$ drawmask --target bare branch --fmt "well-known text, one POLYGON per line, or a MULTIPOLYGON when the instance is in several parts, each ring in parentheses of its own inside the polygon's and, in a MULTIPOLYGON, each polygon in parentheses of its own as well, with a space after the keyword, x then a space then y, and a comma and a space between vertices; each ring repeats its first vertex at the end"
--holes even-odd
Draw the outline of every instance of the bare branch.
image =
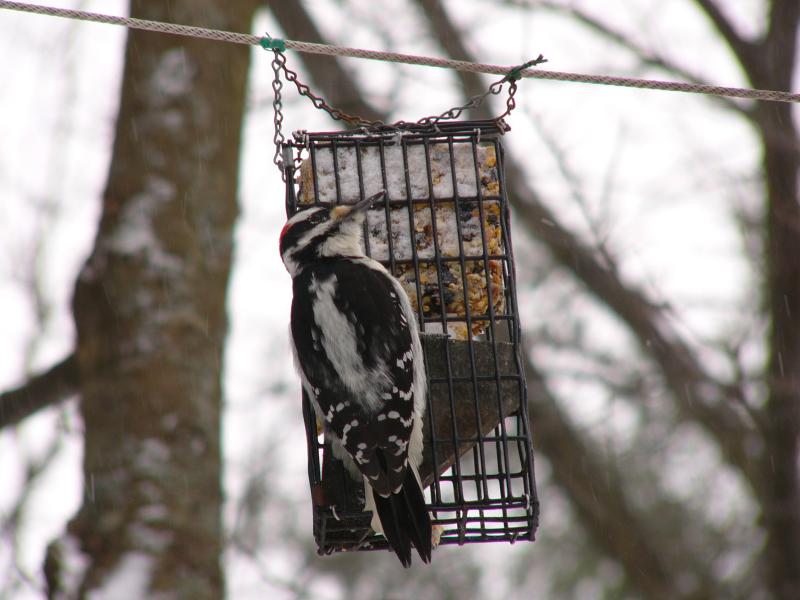
POLYGON ((40 585, 32 575, 24 570, 20 564, 21 544, 20 536, 16 533, 21 531, 26 523, 26 512, 30 509, 31 498, 42 475, 50 468, 63 446, 63 433, 56 430, 55 436, 50 442, 41 458, 30 458, 25 467, 25 471, 18 496, 14 499, 13 503, 0 518, 0 537, 5 540, 11 554, 11 560, 8 565, 9 574, 4 578, 8 583, 4 588, 0 588, 0 597, 10 597, 19 583, 23 582, 28 587, 41 593, 40 585))
MULTIPOLYGON (((387 116, 372 106, 362 101, 358 84, 342 66, 338 59, 306 54, 302 54, 303 64, 318 87, 325 90, 326 100, 332 105, 346 113, 356 114, 368 120, 385 120, 387 116)), ((300 2, 280 0, 267 0, 266 4, 270 9, 287 37, 312 42, 323 42, 322 35, 300 2)))
POLYGON ((545 244, 559 263, 573 273, 597 299, 624 321, 643 349, 659 367, 684 419, 699 423, 719 444, 728 462, 740 470, 755 488, 761 480, 758 466, 746 449, 756 432, 752 422, 729 401, 730 389, 719 384, 703 370, 696 355, 669 324, 663 310, 642 291, 622 281, 616 272, 607 268, 596 259, 594 251, 567 230, 526 184, 520 168, 510 160, 506 160, 506 169, 513 192, 510 200, 518 222, 522 221, 534 237, 545 244))
MULTIPOLYGON (((671 60, 648 49, 637 43, 634 39, 584 10, 575 6, 565 6, 559 3, 546 0, 536 3, 536 6, 560 13, 570 15, 580 23, 591 30, 632 53, 639 61, 645 65, 656 68, 673 75, 685 81, 702 85, 711 85, 711 82, 691 72, 671 60)), ((728 98, 712 95, 711 99, 723 105, 728 109, 749 116, 749 111, 740 103, 735 102, 728 98)))
MULTIPOLYGON (((509 155, 504 163, 510 190, 510 201, 518 222, 522 222, 536 239, 545 244, 559 264, 571 272, 601 302, 625 322, 644 350, 659 367, 684 419, 699 423, 719 444, 727 461, 742 472, 755 488, 761 480, 760 468, 746 450, 756 432, 753 424, 729 399, 729 390, 719 384, 701 368, 698 357, 669 324, 663 310, 642 291, 622 281, 616 272, 597 260, 595 251, 566 228, 529 185, 524 168, 509 155)), ((417 0, 430 22, 437 40, 448 40, 446 49, 454 59, 473 61, 473 57, 438 0, 417 0)), ((475 74, 458 72, 465 92, 471 94, 480 80, 475 74)), ((484 105, 479 111, 479 117, 488 118, 490 109, 484 105)))
MULTIPOLYGON (((566 152, 562 149, 555 137, 544 126, 536 116, 527 111, 526 113, 534 124, 539 135, 550 153, 553 157, 558 171, 569 190, 574 203, 578 208, 589 230, 592 240, 592 246, 608 269, 616 272, 618 268, 616 260, 608 246, 608 223, 601 223, 592 213, 589 206, 589 200, 584 192, 580 176, 574 171, 569 163, 566 152)), ((606 194, 610 191, 606 184, 606 194)))
POLYGON ((664 561, 665 552, 659 550, 659 541, 647 535, 637 514, 620 485, 621 477, 614 466, 599 458, 602 454, 578 433, 560 409, 541 372, 526 358, 525 366, 530 395, 532 399, 531 412, 536 447, 546 455, 552 466, 553 479, 565 490, 595 544, 621 563, 627 575, 645 597, 657 599, 677 598, 683 595, 676 587, 668 565, 664 561))
MULTIPOLYGON (((457 60, 472 60, 471 55, 464 44, 462 33, 454 24, 442 5, 438 0, 416 0, 431 27, 432 32, 436 40, 450 57, 457 60)), ((485 91, 485 84, 480 74, 460 70, 457 74, 466 98, 475 96, 485 91)), ((486 116, 488 108, 485 103, 481 108, 475 110, 482 112, 481 117, 486 116)))
POLYGON ((744 67, 746 71, 750 72, 754 69, 757 59, 757 46, 744 38, 736 30, 732 23, 719 7, 716 0, 694 0, 701 10, 708 18, 726 42, 729 47, 739 61, 744 67))
POLYGON ((56 404, 65 400, 78 392, 78 382, 79 376, 75 354, 67 357, 43 373, 35 376, 17 388, 4 392, 0 396, 0 429, 16 424, 43 408, 56 404))

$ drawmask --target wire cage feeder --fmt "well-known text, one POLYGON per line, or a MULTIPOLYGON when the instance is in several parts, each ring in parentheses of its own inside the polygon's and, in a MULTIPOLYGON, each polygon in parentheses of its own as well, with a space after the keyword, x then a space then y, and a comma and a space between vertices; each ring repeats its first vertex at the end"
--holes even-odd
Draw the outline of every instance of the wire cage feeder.
MULTIPOLYGON (((297 132, 281 147, 287 184, 286 215, 313 206, 353 203, 385 189, 385 195, 369 212, 364 227, 365 253, 382 263, 402 283, 416 312, 422 339, 428 379, 428 394, 424 428, 424 452, 420 473, 432 522, 441 533, 440 544, 532 540, 539 520, 516 297, 514 268, 500 138, 504 131, 495 120, 454 122, 320 133, 297 132)), ((313 408, 304 393, 303 410, 308 442, 308 469, 313 507, 313 530, 319 553, 388 548, 385 539, 370 529, 371 513, 364 512, 363 483, 353 480, 333 454, 317 424, 313 408)))

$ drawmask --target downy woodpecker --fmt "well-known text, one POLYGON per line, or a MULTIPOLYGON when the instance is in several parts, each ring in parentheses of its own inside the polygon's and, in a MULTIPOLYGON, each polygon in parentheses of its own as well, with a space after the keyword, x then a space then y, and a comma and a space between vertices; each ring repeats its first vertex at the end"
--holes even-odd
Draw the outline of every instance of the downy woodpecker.
POLYGON ((361 245, 363 224, 367 211, 383 192, 355 204, 302 210, 287 222, 280 234, 280 255, 293 281, 291 332, 295 363, 304 388, 322 422, 334 452, 356 480, 364 480, 366 509, 373 511, 372 528, 383 534, 405 568, 411 565, 411 544, 426 564, 432 557, 431 525, 418 473, 422 452, 422 421, 425 409, 426 377, 418 328, 410 302, 399 282, 379 263, 365 255, 361 245))

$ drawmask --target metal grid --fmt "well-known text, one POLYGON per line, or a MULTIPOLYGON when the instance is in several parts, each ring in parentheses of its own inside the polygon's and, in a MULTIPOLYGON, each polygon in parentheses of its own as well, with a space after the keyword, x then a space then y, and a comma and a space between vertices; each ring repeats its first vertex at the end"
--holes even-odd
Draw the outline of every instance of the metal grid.
MULTIPOLYGON (((373 208, 365 229, 365 252, 379 260, 409 288, 422 335, 428 378, 428 406, 424 434, 424 459, 420 470, 433 523, 442 527, 441 544, 533 540, 539 520, 523 368, 508 210, 502 164, 501 130, 495 121, 474 121, 380 130, 316 133, 298 132, 283 148, 287 180, 286 208, 288 217, 305 207, 354 202, 385 188, 388 195, 373 208)), ((386 541, 369 528, 370 514, 363 512, 363 485, 351 479, 318 432, 313 409, 304 394, 303 410, 308 442, 308 465, 313 507, 314 531, 319 553, 387 548, 386 541)))

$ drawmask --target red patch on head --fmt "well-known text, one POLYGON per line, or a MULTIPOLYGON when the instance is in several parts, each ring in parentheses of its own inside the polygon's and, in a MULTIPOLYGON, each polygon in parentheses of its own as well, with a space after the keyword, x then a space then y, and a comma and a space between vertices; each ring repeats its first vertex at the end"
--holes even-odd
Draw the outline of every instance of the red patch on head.
POLYGON ((283 227, 279 235, 279 246, 280 248, 281 241, 288 230, 290 226, 290 224, 287 220, 287 222, 283 227))

